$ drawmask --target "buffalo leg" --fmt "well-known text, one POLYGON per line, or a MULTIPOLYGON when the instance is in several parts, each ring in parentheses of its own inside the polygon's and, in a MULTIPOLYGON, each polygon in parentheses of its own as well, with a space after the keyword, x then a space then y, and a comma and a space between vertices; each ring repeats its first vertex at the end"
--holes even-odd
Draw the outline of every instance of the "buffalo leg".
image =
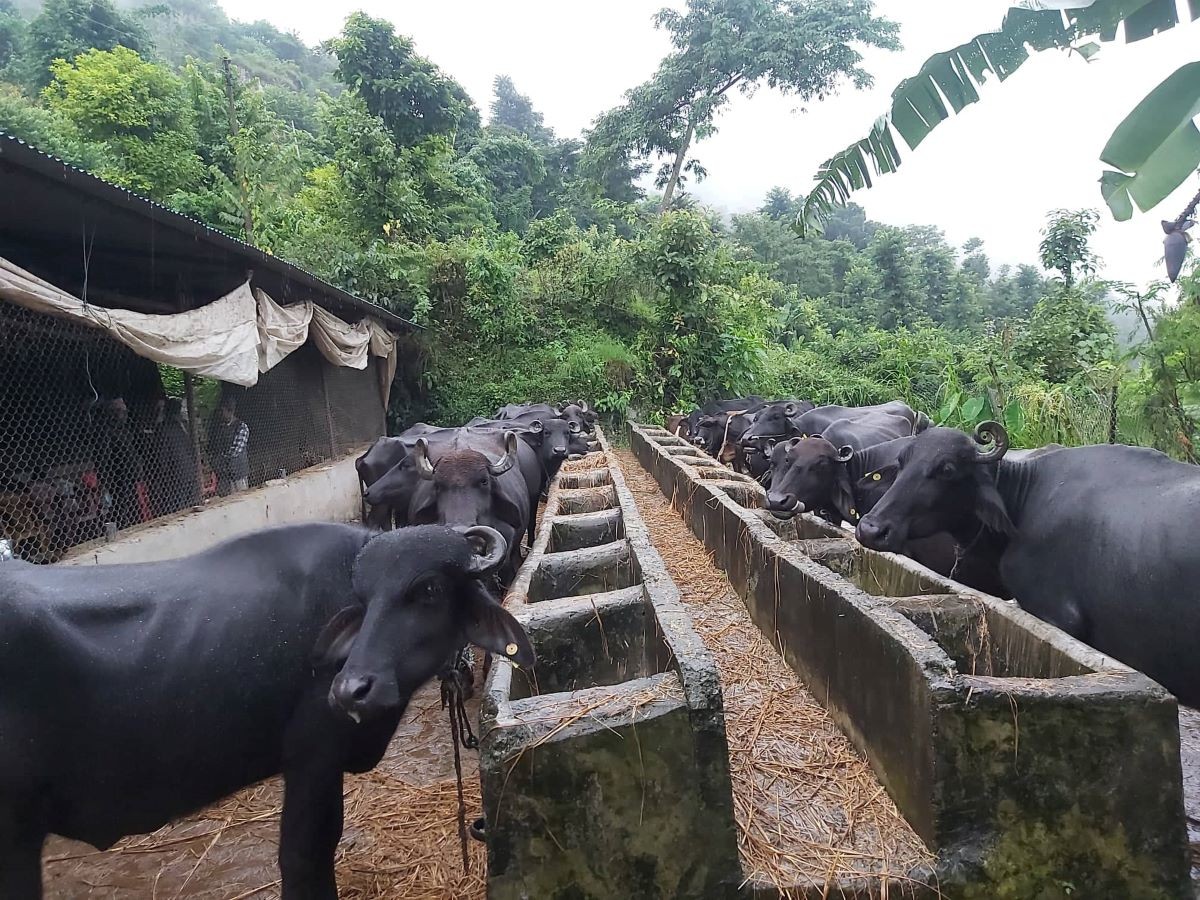
POLYGON ((337 900, 338 895, 335 876, 334 855, 343 830, 343 779, 340 767, 315 761, 299 764, 285 772, 285 792, 281 823, 279 861, 282 880, 282 900, 337 900))
POLYGON ((18 830, 14 824, 0 821, 0 898, 7 900, 39 900, 42 896, 41 871, 41 853, 44 835, 27 835, 18 830))

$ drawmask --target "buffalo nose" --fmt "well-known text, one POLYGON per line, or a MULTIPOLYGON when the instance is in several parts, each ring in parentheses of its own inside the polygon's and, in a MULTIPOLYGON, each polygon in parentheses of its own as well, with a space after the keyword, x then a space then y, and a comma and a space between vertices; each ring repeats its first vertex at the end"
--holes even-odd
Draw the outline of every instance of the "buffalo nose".
POLYGON ((555 457, 561 458, 567 456, 569 450, 564 446, 559 447, 554 447, 552 451, 555 457))
POLYGON ((364 709, 375 685, 375 678, 369 675, 364 676, 339 676, 332 687, 330 700, 335 705, 356 721, 360 721, 364 709))
POLYGON ((886 545, 891 532, 890 526, 885 523, 880 523, 868 517, 861 520, 856 527, 856 535, 861 544, 870 548, 880 548, 886 545))
POLYGON ((795 506, 795 497, 791 494, 775 492, 768 492, 767 500, 769 509, 789 511, 795 506))

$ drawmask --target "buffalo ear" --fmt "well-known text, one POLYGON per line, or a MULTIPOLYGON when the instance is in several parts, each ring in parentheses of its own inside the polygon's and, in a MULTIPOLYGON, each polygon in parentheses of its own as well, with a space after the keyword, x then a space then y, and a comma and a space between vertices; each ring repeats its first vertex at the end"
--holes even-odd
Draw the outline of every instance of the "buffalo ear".
POLYGON ((852 487, 850 480, 848 466, 840 463, 836 468, 835 480, 832 492, 832 501, 834 506, 844 519, 851 522, 857 522, 858 518, 852 487))
POLYGON ((525 668, 532 667, 536 662, 536 656, 529 638, 519 622, 493 598, 483 586, 473 581, 466 589, 463 632, 469 642, 525 668))
POLYGON ((311 662, 314 668, 322 669, 327 668, 340 669, 350 654, 352 645, 360 630, 365 613, 364 607, 357 605, 344 608, 334 615, 321 631, 311 653, 311 662))
POLYGON ((993 482, 986 480, 979 488, 976 501, 976 514, 980 521, 988 528, 996 532, 1011 536, 1017 530, 1008 514, 1003 500, 993 482))

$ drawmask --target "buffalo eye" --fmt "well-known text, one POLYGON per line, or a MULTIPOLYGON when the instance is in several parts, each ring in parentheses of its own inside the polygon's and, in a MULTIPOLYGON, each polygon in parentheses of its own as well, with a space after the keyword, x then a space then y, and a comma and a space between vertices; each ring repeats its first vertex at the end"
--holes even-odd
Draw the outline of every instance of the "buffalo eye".
POLYGON ((482 488, 487 488, 489 485, 489 479, 486 477, 481 477, 478 482, 478 486, 482 488))
POLYGON ((417 586, 412 593, 412 597, 415 602, 427 605, 431 605, 439 603, 443 598, 443 592, 441 583, 435 579, 430 579, 417 586))
POLYGON ((944 461, 937 466, 934 471, 934 477, 941 479, 953 479, 957 473, 957 466, 952 462, 948 461, 944 461))

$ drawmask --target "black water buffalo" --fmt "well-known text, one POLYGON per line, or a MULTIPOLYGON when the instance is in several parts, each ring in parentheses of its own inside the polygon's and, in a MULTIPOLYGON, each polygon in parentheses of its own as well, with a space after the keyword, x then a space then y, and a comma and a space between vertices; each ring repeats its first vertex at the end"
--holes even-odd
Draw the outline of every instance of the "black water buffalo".
POLYGON ((366 500, 370 505, 391 505, 402 524, 487 525, 501 532, 509 546, 510 559, 499 575, 505 584, 519 567, 521 541, 536 513, 536 496, 528 485, 537 484, 542 468, 536 451, 518 437, 516 429, 481 427, 435 429, 413 440, 407 456, 367 490, 366 500), (448 463, 439 476, 437 472, 445 459, 448 463))
POLYGON ((975 439, 953 429, 934 428, 917 437, 902 455, 894 485, 857 528, 859 540, 868 547, 890 551, 910 539, 946 530, 964 545, 986 530, 1004 542, 999 564, 1000 577, 1024 609, 1150 676, 1190 705, 1200 704, 1200 654, 1194 653, 1193 638, 1200 626, 1200 606, 1189 599, 1200 576, 1200 557, 1191 546, 1193 527, 1200 515, 1200 469, 1174 461, 1155 451, 1118 445, 1058 449, 1019 460, 1006 458, 1007 436, 1001 425, 986 423, 977 429, 975 439))
POLYGON ((529 492, 531 514, 529 518, 527 536, 528 544, 532 546, 536 531, 536 511, 540 500, 544 498, 565 461, 572 456, 586 455, 588 447, 586 434, 576 422, 556 417, 543 417, 534 412, 513 419, 481 422, 475 419, 469 429, 484 432, 512 428, 534 452, 537 465, 531 465, 525 454, 520 457, 521 470, 529 492))
POLYGON ((281 773, 286 781, 278 850, 283 895, 288 900, 337 900, 333 855, 343 827, 343 772, 367 772, 381 759, 414 691, 438 672, 452 652, 468 641, 526 666, 535 660, 524 630, 479 583, 507 557, 502 537, 493 530, 428 527, 380 534, 359 526, 314 523, 281 527, 237 538, 195 556, 157 563, 87 567, 46 567, 11 561, 0 564, 0 680, 0 898, 34 900, 41 896, 41 846, 49 833, 107 848, 126 835, 148 832, 249 785, 281 773))
POLYGON ((762 398, 755 395, 751 395, 747 397, 727 400, 719 400, 711 401, 692 411, 683 419, 676 433, 690 440, 694 439, 701 419, 707 416, 717 416, 723 413, 743 411, 760 405, 764 402, 762 398))
POLYGON ((534 416, 540 418, 558 417, 579 426, 580 432, 593 433, 597 415, 584 401, 576 401, 564 404, 561 408, 542 403, 520 404, 511 404, 498 409, 495 420, 512 420, 534 416))
POLYGON ((585 401, 576 401, 562 405, 560 415, 570 423, 578 424, 582 432, 593 435, 598 416, 585 401))
POLYGON ((743 445, 768 439, 779 440, 820 435, 833 423, 850 418, 859 418, 875 413, 899 417, 908 421, 911 427, 907 434, 918 433, 930 425, 928 417, 915 411, 901 400, 875 406, 851 407, 832 405, 805 408, 794 402, 771 404, 762 410, 757 417, 754 424, 743 436, 743 445))
POLYGON ((540 415, 559 416, 559 411, 556 407, 543 403, 527 403, 525 404, 510 404, 500 408, 494 418, 498 420, 506 420, 530 413, 535 413, 540 415))
POLYGON ((909 420, 878 410, 871 410, 857 417, 833 421, 821 436, 795 437, 774 446, 771 458, 771 477, 767 497, 767 508, 773 512, 788 515, 811 510, 837 524, 844 520, 856 521, 858 504, 854 491, 854 478, 849 465, 859 451, 912 434, 912 424, 909 420))
POLYGON ((420 422, 398 436, 378 438, 364 454, 355 460, 355 466, 359 477, 364 506, 362 517, 364 523, 382 529, 392 528, 396 509, 386 504, 373 504, 366 499, 370 488, 405 458, 418 436, 437 431, 435 427, 420 422))

